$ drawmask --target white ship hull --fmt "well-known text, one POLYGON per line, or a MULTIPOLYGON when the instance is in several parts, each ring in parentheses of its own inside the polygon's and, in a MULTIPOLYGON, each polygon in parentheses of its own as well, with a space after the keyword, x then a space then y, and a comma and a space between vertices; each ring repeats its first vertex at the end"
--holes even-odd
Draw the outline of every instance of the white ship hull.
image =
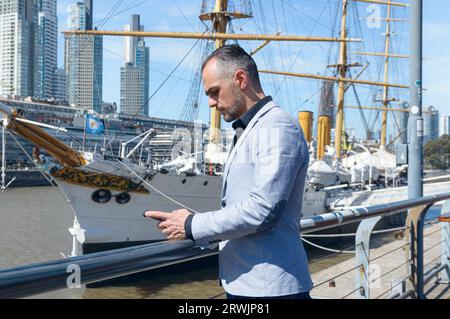
MULTIPOLYGON (((160 193, 145 186, 151 193, 140 193, 130 192, 131 200, 125 204, 119 204, 114 198, 121 191, 111 191, 112 197, 107 203, 98 203, 92 199, 92 194, 100 188, 88 187, 82 184, 72 183, 60 178, 55 179, 69 200, 75 215, 74 224, 70 231, 74 238, 72 255, 78 255, 86 252, 86 247, 90 247, 87 251, 100 250, 110 247, 118 247, 147 242, 164 240, 166 238, 156 226, 157 221, 144 217, 143 213, 148 210, 170 211, 181 208, 176 201, 200 213, 220 209, 220 198, 222 182, 222 178, 218 176, 197 175, 193 176, 164 174, 158 173, 148 183, 158 189, 160 193)), ((326 212, 325 201, 327 195, 323 192, 311 192, 304 193, 303 211, 301 216, 305 217, 326 212)))
MULTIPOLYGON (((164 240, 165 237, 156 226, 157 222, 143 216, 144 211, 151 210, 170 211, 182 208, 175 201, 180 203, 200 213, 219 209, 222 178, 217 176, 198 175, 194 176, 162 174, 157 172, 148 183, 159 191, 146 187, 151 193, 142 193, 130 192, 131 200, 125 204, 119 204, 114 197, 121 191, 111 191, 112 197, 107 203, 96 203, 92 198, 93 193, 99 188, 89 187, 82 184, 70 183, 59 178, 55 179, 70 201, 75 214, 74 226, 70 230, 74 238, 72 255, 77 255, 93 251, 148 242, 164 240)), ((328 212, 330 207, 337 209, 352 206, 367 206, 407 199, 407 187, 399 187, 370 191, 340 191, 335 194, 307 189, 303 195, 303 201, 302 218, 328 212)), ((448 191, 450 187, 450 182, 424 184, 424 195, 428 195, 448 191)))
MULTIPOLYGON (((341 207, 364 206, 370 206, 404 200, 408 198, 408 186, 403 186, 401 187, 389 188, 370 191, 353 192, 339 198, 333 200, 333 203, 327 203, 336 208, 341 207)), ((423 184, 423 195, 426 196, 450 191, 450 182, 440 182, 436 183, 423 184)))
MULTIPOLYGON (((156 226, 157 221, 144 217, 143 213, 148 210, 172 211, 181 207, 164 197, 157 192, 150 189, 150 193, 142 193, 130 192, 131 200, 125 204, 118 204, 114 196, 120 193, 120 191, 111 191, 113 197, 106 203, 97 203, 92 198, 92 194, 98 189, 78 184, 69 183, 60 179, 55 179, 70 201, 75 217, 74 227, 70 229, 74 239, 74 244, 83 246, 91 244, 126 243, 157 241, 166 239, 156 226)), ((220 208, 221 179, 214 176, 182 176, 157 174, 148 182, 164 194, 188 207, 200 212, 215 210, 220 208)), ((80 247, 74 247, 73 254, 80 254, 80 247)))

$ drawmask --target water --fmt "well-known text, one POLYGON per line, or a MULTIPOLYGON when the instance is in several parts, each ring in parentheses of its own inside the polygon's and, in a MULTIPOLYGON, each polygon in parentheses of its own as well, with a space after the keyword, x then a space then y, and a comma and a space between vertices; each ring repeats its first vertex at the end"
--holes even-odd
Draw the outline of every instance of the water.
MULTIPOLYGON (((62 258, 63 255, 67 255, 71 252, 72 238, 68 231, 73 222, 73 213, 71 207, 54 187, 35 187, 10 189, 0 195, 0 240, 2 249, 0 255, 0 268, 8 268, 20 265, 62 258)), ((32 298, 81 298, 86 299, 101 298, 207 298, 224 293, 218 282, 218 268, 215 258, 203 259, 186 265, 151 271, 77 289, 65 289, 44 294, 32 296, 32 298)), ((347 254, 337 255, 330 258, 322 258, 331 253, 312 249, 308 253, 310 270, 314 273, 353 256, 347 254)), ((437 215, 440 210, 433 210, 432 214, 437 215)))
MULTIPOLYGON (((71 250, 72 237, 68 231, 73 222, 73 213, 71 207, 54 187, 35 187, 10 189, 0 195, 0 214, 2 222, 0 224, 0 240, 2 247, 0 255, 0 268, 8 268, 20 265, 62 258, 62 254, 69 255, 71 250)), ((150 271, 145 273, 111 281, 99 286, 77 289, 65 289, 40 295, 33 296, 39 298, 206 298, 219 294, 224 291, 218 284, 218 272, 216 264, 212 259, 189 264, 191 269, 182 269, 178 266, 174 269, 150 271)))

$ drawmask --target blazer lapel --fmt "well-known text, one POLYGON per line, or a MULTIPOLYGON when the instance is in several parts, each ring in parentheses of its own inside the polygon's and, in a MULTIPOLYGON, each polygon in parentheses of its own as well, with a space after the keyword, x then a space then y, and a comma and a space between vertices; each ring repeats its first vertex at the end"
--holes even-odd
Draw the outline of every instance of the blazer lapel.
POLYGON ((229 155, 225 165, 224 179, 224 183, 225 182, 229 172, 230 167, 232 164, 236 156, 236 153, 238 149, 242 144, 244 140, 249 133, 253 128, 259 119, 261 117, 267 112, 271 109, 276 106, 275 102, 271 101, 270 101, 254 116, 247 127, 244 131, 229 155))

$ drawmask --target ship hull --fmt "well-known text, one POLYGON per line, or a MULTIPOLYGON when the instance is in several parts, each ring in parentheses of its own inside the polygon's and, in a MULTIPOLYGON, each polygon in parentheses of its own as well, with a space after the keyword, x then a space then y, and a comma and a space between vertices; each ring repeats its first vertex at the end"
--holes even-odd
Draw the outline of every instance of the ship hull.
MULTIPOLYGON (((69 230, 74 238, 72 255, 78 255, 86 253, 142 244, 158 241, 165 240, 165 237, 157 227, 157 221, 144 217, 143 213, 148 210, 171 211, 181 208, 180 203, 187 207, 200 213, 220 209, 220 198, 222 182, 222 178, 217 176, 199 175, 192 176, 164 174, 158 173, 147 182, 153 187, 146 186, 150 193, 129 192, 130 201, 122 205, 115 200, 120 191, 111 191, 112 196, 110 200, 104 203, 97 202, 92 198, 98 188, 69 182, 59 178, 55 179, 69 200, 75 215, 74 226, 69 230)), ((309 190, 303 194, 303 205, 302 214, 303 218, 327 212, 331 201, 336 206, 367 206, 407 199, 407 187, 369 191, 343 193, 328 199, 325 192, 309 190)), ((450 188, 450 182, 425 185, 424 190, 425 195, 443 192, 450 188)), ((336 233, 351 232, 356 230, 357 224, 327 230, 327 233, 336 233)), ((379 223, 379 227, 386 227, 399 225, 401 220, 386 217, 379 223)), ((313 239, 314 243, 325 242, 321 240, 313 239)))
MULTIPOLYGON (((127 246, 127 243, 132 244, 163 240, 166 238, 157 227, 157 221, 143 216, 144 212, 148 210, 171 211, 182 208, 177 203, 181 203, 187 207, 199 212, 215 210, 220 208, 221 179, 211 176, 183 176, 164 174, 156 174, 148 183, 156 189, 149 188, 149 193, 130 192, 130 201, 121 205, 116 199, 120 191, 111 190, 112 197, 109 201, 102 203, 94 201, 94 194, 99 188, 85 186, 81 184, 72 183, 56 178, 57 182, 69 200, 75 216, 74 226, 70 230, 74 238, 74 244, 85 245, 95 244, 100 246, 110 244, 127 246)), ((74 249, 75 255, 80 254, 80 249, 74 249)))

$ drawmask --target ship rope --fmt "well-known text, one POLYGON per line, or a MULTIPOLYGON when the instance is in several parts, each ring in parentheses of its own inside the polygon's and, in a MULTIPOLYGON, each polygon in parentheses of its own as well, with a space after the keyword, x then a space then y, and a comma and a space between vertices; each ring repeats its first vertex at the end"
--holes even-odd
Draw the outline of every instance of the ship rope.
POLYGON ((140 176, 131 168, 129 166, 118 160, 116 160, 117 162, 128 170, 137 178, 143 183, 162 196, 168 200, 194 213, 200 213, 194 209, 187 206, 178 201, 161 191, 157 188, 149 183, 140 176))
MULTIPOLYGON (((173 74, 185 60, 200 41, 202 39, 198 39, 183 57, 171 71, 168 75, 161 83, 151 95, 140 107, 137 111, 132 117, 132 120, 140 113, 144 106, 148 104, 150 101, 159 91, 169 79, 173 74)), ((207 31, 207 28, 203 33, 204 35, 207 31)))
POLYGON ((301 240, 314 247, 327 251, 335 253, 339 253, 354 254, 355 252, 355 250, 337 250, 325 247, 311 242, 304 238, 301 238, 301 240))
MULTIPOLYGON (((71 204, 70 200, 67 197, 63 192, 61 188, 57 183, 55 186, 55 184, 52 177, 47 175, 36 163, 28 153, 23 147, 17 139, 14 132, 10 132, 10 136, 11 136, 22 151, 39 171, 42 175, 49 183, 52 187, 56 188, 65 201, 69 204, 71 204)), ((74 213, 73 209, 71 213, 74 213)), ((74 217, 76 218, 75 214, 74 217)))
MULTIPOLYGON (((317 238, 322 237, 347 237, 356 236, 356 233, 343 233, 341 234, 303 234, 302 237, 313 237, 317 238)), ((382 233, 393 232, 401 230, 405 230, 406 228, 405 226, 401 226, 403 227, 399 227, 386 229, 374 231, 373 230, 372 234, 377 234, 382 233)))
POLYGON ((118 0, 103 18, 98 21, 97 24, 96 28, 99 29, 101 29, 113 16, 117 10, 121 5, 123 2, 123 0, 118 0))
POLYGON ((212 53, 212 43, 206 41, 201 44, 198 49, 194 57, 193 65, 197 66, 192 70, 189 92, 185 101, 185 103, 179 118, 180 121, 191 122, 197 119, 198 114, 199 110, 199 97, 201 85, 201 66, 202 62, 211 51, 212 53))

